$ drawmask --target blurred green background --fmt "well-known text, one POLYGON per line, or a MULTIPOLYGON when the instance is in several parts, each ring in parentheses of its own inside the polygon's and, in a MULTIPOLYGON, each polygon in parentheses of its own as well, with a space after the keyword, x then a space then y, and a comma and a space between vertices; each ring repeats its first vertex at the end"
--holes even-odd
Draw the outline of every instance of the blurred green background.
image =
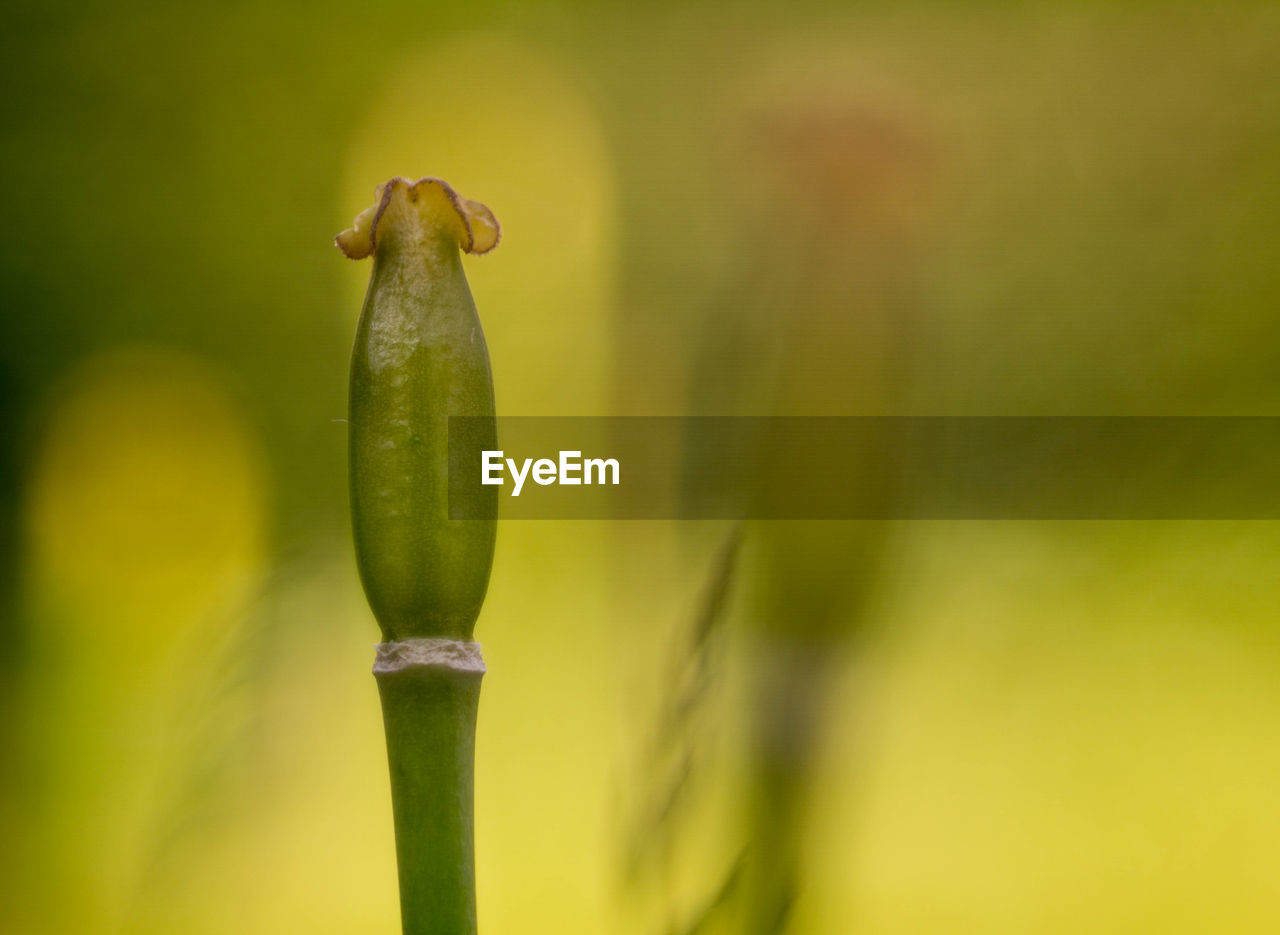
MULTIPOLYGON (((0 268, 0 930, 15 933, 387 933, 398 929, 389 798, 371 656, 376 634, 350 559, 345 488, 345 363, 368 267, 343 260, 330 242, 390 175, 439 175, 493 208, 506 229, 500 250, 466 265, 490 341, 502 415, 739 413, 1276 415, 1280 408, 1280 11, 1272 4, 547 4, 155 4, 11 4, 5 15, 0 167, 7 209, 0 268)), ((1280 931, 1280 644, 1280 531, 1274 523, 918 523, 748 529, 737 561, 716 560, 729 531, 718 524, 505 523, 479 636, 489 661, 477 747, 477 864, 481 928, 487 932, 1132 933, 1280 931), (777 896, 777 919, 750 908, 777 896)))

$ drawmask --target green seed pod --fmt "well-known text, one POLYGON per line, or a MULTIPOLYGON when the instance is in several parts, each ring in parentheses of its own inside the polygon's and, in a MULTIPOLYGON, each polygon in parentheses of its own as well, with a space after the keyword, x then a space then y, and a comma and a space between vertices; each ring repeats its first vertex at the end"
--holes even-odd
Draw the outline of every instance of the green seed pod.
MULTIPOLYGON (((431 177, 413 183, 396 177, 378 189, 376 202, 336 239, 339 247, 350 259, 374 258, 352 356, 350 382, 350 493, 357 561, 364 589, 386 642, 424 637, 469 640, 486 591, 492 561, 496 524, 490 520, 450 520, 448 496, 448 417, 495 415, 488 351, 458 251, 483 255, 497 246, 500 228, 488 207, 460 197, 447 183, 431 177)), ((497 448, 492 421, 484 421, 486 436, 479 448, 497 448)), ((470 515, 493 515, 482 504, 470 515)), ((493 497, 493 488, 483 487, 475 495, 493 497)))

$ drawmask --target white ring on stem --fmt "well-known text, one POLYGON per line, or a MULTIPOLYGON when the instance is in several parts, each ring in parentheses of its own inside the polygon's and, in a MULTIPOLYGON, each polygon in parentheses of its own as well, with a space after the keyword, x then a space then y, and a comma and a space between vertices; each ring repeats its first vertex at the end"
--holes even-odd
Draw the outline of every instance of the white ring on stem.
POLYGON ((483 674, 486 670, 479 643, 471 641, 461 641, 444 638, 418 638, 377 644, 373 672, 375 676, 391 674, 419 667, 443 668, 454 671, 483 674))

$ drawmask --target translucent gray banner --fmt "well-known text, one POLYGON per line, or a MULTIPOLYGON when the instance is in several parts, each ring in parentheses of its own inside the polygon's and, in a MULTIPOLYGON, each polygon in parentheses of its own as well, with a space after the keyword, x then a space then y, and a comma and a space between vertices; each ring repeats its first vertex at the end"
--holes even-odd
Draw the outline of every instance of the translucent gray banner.
POLYGON ((785 519, 1280 519, 1280 417, 723 417, 497 418, 498 449, 483 450, 480 419, 450 418, 450 516, 454 519, 785 519))

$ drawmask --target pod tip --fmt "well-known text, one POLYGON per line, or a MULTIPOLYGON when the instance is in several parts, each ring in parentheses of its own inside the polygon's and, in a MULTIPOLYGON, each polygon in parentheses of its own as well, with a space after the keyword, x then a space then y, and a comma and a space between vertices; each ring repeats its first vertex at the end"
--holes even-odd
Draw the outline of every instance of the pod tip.
POLYGON ((412 182, 397 176, 377 188, 374 204, 360 213, 349 228, 335 237, 335 245, 350 259, 364 259, 376 252, 380 225, 389 212, 400 222, 418 231, 444 229, 451 232, 464 252, 481 255, 492 251, 501 240, 501 227, 493 213, 485 204, 462 197, 445 181, 432 177, 424 177, 412 182))

